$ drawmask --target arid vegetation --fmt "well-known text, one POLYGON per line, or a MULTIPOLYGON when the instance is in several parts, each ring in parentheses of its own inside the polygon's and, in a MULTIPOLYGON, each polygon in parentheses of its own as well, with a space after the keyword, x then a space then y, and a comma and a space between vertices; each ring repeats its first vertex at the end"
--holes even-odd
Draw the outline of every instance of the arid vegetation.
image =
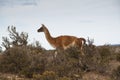
POLYGON ((55 55, 55 50, 47 50, 41 46, 39 41, 37 41, 33 44, 28 44, 27 38, 28 40, 28 34, 24 32, 21 32, 20 34, 17 32, 15 27, 11 26, 12 27, 8 27, 9 34, 9 38, 5 37, 3 37, 3 40, 2 45, 5 49, 3 52, 0 48, 0 80, 120 80, 120 47, 118 46, 116 46, 118 47, 109 45, 97 46, 93 45, 93 40, 88 39, 88 43, 85 47, 84 45, 84 51, 82 51, 86 54, 84 56, 80 54, 80 51, 73 47, 64 51, 59 50, 57 51, 58 53, 59 54, 55 55))

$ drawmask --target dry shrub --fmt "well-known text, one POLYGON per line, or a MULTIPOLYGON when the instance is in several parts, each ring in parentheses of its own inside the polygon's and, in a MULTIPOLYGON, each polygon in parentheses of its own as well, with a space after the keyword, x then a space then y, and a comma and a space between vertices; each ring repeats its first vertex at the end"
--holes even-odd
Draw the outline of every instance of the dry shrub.
MULTIPOLYGON (((29 47, 25 46, 19 47, 15 46, 17 47, 13 47, 5 51, 4 54, 0 55, 3 57, 1 58, 0 59, 0 72, 9 73, 16 73, 20 75, 25 75, 27 77, 32 77, 33 75, 33 73, 43 73, 44 71, 45 66, 44 65, 44 60, 41 58, 39 58, 42 53, 40 53, 36 54, 36 52, 37 48, 36 50, 34 46, 33 48, 35 49, 31 49, 30 51, 29 47)), ((40 50, 39 50, 40 52, 42 51, 40 50)))
POLYGON ((2 55, 2 59, 0 61, 0 71, 2 72, 6 72, 17 73, 23 69, 24 67, 29 66, 30 62, 30 57, 25 49, 26 48, 15 47, 13 48, 11 48, 5 51, 6 52, 2 55))
POLYGON ((58 53, 56 57, 54 58, 52 63, 47 63, 46 69, 49 70, 51 70, 55 72, 57 76, 58 74, 58 77, 62 77, 67 76, 70 78, 74 78, 74 75, 72 74, 76 74, 81 75, 81 70, 82 72, 81 68, 82 70, 81 65, 79 62, 80 59, 78 58, 82 55, 80 55, 80 51, 79 53, 76 49, 71 48, 73 49, 70 49, 66 51, 61 51, 63 50, 58 51, 58 53))
POLYGON ((28 45, 30 46, 13 47, 3 52, 2 56, 0 59, 0 72, 15 73, 20 74, 18 75, 23 75, 26 77, 32 78, 32 77, 39 80, 39 78, 44 80, 48 78, 46 75, 51 75, 51 80, 56 78, 56 75, 58 80, 61 79, 59 80, 66 79, 63 77, 67 76, 66 80, 75 79, 82 79, 82 75, 85 73, 94 71, 100 74, 106 74, 109 68, 109 64, 108 66, 109 61, 111 58, 111 52, 109 46, 93 47, 92 47, 88 45, 84 48, 84 51, 85 55, 83 56, 80 51, 76 48, 71 48, 65 51, 59 50, 57 55, 55 58, 55 51, 45 50, 40 47, 36 46, 28 45), (53 74, 54 72, 54 76, 52 76, 53 74), (77 78, 76 76, 77 74, 77 78))
POLYGON ((117 69, 113 70, 112 76, 111 76, 113 80, 120 80, 120 66, 118 66, 117 69))
POLYGON ((116 56, 116 60, 120 62, 120 54, 119 52, 116 56))
POLYGON ((112 54, 110 46, 105 46, 107 45, 101 46, 97 46, 87 45, 85 48, 85 56, 83 57, 81 57, 82 65, 83 65, 83 69, 87 71, 95 71, 101 74, 107 74, 107 72, 109 68, 109 61, 111 60, 112 56, 112 54))

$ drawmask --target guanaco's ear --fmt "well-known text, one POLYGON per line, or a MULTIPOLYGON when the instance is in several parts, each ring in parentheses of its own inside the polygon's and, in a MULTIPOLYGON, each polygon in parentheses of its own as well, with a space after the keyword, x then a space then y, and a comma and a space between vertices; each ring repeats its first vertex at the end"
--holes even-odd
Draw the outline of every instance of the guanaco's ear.
POLYGON ((46 25, 42 24, 40 25, 44 26, 46 25))

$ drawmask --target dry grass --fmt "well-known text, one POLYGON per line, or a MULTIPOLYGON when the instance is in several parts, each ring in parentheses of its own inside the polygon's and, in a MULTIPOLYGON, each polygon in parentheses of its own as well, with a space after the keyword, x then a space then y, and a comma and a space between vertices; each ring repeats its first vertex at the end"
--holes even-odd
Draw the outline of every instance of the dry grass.
POLYGON ((84 74, 82 79, 85 80, 110 80, 112 79, 108 76, 99 74, 100 73, 93 72, 89 72, 85 74, 84 74))

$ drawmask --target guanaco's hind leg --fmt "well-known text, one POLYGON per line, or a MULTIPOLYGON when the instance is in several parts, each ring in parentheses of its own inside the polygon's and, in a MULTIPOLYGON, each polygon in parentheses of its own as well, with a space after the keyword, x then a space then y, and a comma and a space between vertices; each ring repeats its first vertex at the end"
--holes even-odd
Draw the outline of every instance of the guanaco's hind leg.
POLYGON ((80 49, 81 54, 84 56, 85 55, 83 51, 83 47, 85 42, 80 38, 78 38, 77 42, 80 49))
POLYGON ((60 48, 56 48, 56 50, 54 52, 54 57, 56 58, 59 52, 63 50, 63 48, 59 47, 60 48))
POLYGON ((58 53, 55 49, 54 57, 56 58, 56 57, 58 53))
POLYGON ((81 45, 80 51, 83 56, 85 55, 83 51, 83 47, 81 45))

